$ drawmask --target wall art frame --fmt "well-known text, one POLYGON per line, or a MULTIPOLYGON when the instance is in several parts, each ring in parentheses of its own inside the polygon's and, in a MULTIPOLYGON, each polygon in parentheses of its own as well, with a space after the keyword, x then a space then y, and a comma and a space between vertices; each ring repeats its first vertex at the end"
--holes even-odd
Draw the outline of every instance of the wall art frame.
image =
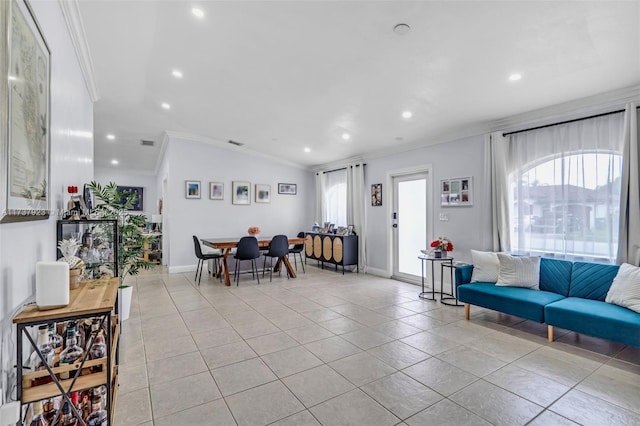
POLYGON ((451 207, 473 206, 473 180, 471 176, 465 177, 440 180, 440 206, 451 207))
POLYGON ((185 180, 185 198, 190 199, 201 199, 201 182, 193 180, 185 180))
POLYGON ((297 184, 287 183, 278 183, 278 194, 293 195, 297 195, 297 184))
POLYGON ((221 182, 209 182, 209 198, 212 200, 223 200, 224 198, 224 184, 221 182))
POLYGON ((9 48, 0 50, 0 65, 3 81, 0 87, 0 132, 0 223, 48 219, 51 211, 50 168, 50 118, 51 52, 41 29, 27 0, 0 1, 0 44, 9 48))
POLYGON ((247 181, 232 181, 232 204, 237 205, 251 205, 251 183, 247 181))
POLYGON ((255 203, 271 203, 271 186, 267 184, 255 184, 255 203))
MULTIPOLYGON (((122 186, 118 186, 118 192, 129 193, 137 194, 137 199, 132 205, 129 211, 144 211, 144 187, 122 186)), ((124 200, 128 197, 123 197, 124 200)))
POLYGON ((371 205, 374 206, 382 206, 382 183, 378 183, 376 184, 372 184, 371 187, 371 205))

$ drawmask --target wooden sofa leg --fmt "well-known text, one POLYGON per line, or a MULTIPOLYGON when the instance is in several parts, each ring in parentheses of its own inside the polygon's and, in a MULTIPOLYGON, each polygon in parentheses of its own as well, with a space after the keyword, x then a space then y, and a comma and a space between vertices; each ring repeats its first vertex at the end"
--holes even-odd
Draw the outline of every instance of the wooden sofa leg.
POLYGON ((470 318, 470 305, 469 303, 465 303, 464 306, 465 316, 466 320, 469 320, 470 318))
POLYGON ((552 325, 548 325, 548 340, 549 342, 553 342, 553 327, 552 325))

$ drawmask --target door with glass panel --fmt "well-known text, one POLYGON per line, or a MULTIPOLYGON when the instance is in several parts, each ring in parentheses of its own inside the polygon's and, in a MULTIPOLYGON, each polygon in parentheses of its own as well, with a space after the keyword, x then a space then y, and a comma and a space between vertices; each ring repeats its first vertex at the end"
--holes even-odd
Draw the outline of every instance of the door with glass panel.
POLYGON ((421 279, 421 263, 417 257, 426 246, 428 227, 428 176, 426 172, 412 174, 393 177, 393 204, 392 222, 393 244, 393 277, 404 281, 417 282, 421 279))

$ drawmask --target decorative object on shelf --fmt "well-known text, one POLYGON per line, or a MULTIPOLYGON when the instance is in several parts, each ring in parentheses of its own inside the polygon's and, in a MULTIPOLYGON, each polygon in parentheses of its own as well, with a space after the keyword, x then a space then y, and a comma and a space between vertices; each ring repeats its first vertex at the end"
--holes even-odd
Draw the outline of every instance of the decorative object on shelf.
POLYGON ((143 187, 123 186, 118 186, 118 191, 126 195, 124 201, 125 203, 130 196, 131 198, 131 207, 127 210, 134 211, 143 211, 144 209, 143 199, 144 191, 143 187))
POLYGON ((281 194, 292 195, 296 195, 297 193, 297 184, 285 183, 279 183, 278 186, 278 193, 281 194))
POLYGON ((58 247, 63 257, 58 261, 65 261, 69 266, 69 287, 72 289, 78 288, 83 275, 84 263, 82 259, 76 256, 76 254, 81 246, 80 242, 75 238, 71 238, 67 239, 64 239, 58 242, 58 247))
POLYGON ((224 184, 219 182, 211 182, 209 183, 210 189, 210 199, 213 200, 223 200, 224 198, 224 184))
POLYGON ((258 238, 258 237, 261 232, 260 228, 256 226, 250 226, 247 231, 249 235, 258 238))
POLYGON ((70 289, 69 280, 69 271, 67 262, 49 262, 41 261, 36 263, 36 273, 35 277, 36 285, 36 305, 38 310, 46 310, 59 308, 69 304, 69 293, 70 289))
POLYGON ((463 177, 461 178, 449 179, 441 180, 440 189, 440 194, 441 206, 472 206, 473 204, 472 177, 463 177))
POLYGON ((3 47, 0 51, 0 61, 3 65, 2 76, 3 83, 0 88, 0 121, 2 125, 0 136, 0 221, 4 223, 21 221, 42 220, 49 218, 51 205, 51 193, 49 185, 50 163, 50 83, 51 79, 50 64, 50 51, 28 2, 24 0, 0 2, 0 43, 3 47))
POLYGON ((255 202, 258 203, 270 203, 270 195, 271 197, 270 185, 266 184, 256 184, 255 187, 255 198, 256 196, 255 202))
POLYGON ((430 247, 434 249, 433 254, 435 258, 442 258, 447 257, 447 252, 455 250, 453 244, 447 237, 440 237, 430 243, 430 247))
POLYGON ((371 205, 374 206, 382 206, 382 183, 377 183, 379 184, 372 184, 371 187, 371 205))
POLYGON ((201 197, 201 183, 202 182, 198 181, 187 180, 186 182, 185 180, 185 197, 188 199, 200 199, 201 197))
POLYGON ((242 181, 232 181, 232 204, 239 205, 250 205, 251 201, 250 191, 251 187, 250 182, 242 181))

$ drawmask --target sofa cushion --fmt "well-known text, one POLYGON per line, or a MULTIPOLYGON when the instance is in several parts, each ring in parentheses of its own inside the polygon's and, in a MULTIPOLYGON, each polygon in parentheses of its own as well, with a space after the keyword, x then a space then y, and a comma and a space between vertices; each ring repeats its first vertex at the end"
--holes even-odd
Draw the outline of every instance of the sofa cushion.
POLYGON ((539 322, 544 322, 544 306, 552 302, 563 299, 562 295, 550 292, 517 287, 511 287, 497 286, 493 283, 470 283, 458 286, 458 297, 459 301, 483 307, 539 322))
POLYGON ((611 303, 628 308, 636 312, 640 313, 640 268, 624 262, 620 267, 618 272, 606 296, 605 301, 611 303))
POLYGON ((545 322, 550 325, 561 327, 581 333, 640 347, 640 314, 623 307, 589 299, 569 297, 549 304, 545 308, 545 322))
POLYGON ((569 296, 595 300, 604 301, 611 284, 619 269, 619 265, 614 265, 584 262, 575 262, 573 266, 571 277, 571 283, 569 291, 569 296))
POLYGON ((546 258, 541 258, 540 265, 540 290, 550 291, 564 296, 568 296, 569 292, 573 262, 565 260, 546 258))
POLYGON ((512 256, 500 253, 497 253, 499 264, 499 268, 498 279, 496 283, 499 286, 524 287, 539 290, 540 257, 528 257, 512 256))
POLYGON ((473 250, 470 250, 473 264, 474 267, 472 273, 471 282, 489 282, 494 283, 498 280, 499 262, 497 254, 493 252, 489 252, 473 250))

